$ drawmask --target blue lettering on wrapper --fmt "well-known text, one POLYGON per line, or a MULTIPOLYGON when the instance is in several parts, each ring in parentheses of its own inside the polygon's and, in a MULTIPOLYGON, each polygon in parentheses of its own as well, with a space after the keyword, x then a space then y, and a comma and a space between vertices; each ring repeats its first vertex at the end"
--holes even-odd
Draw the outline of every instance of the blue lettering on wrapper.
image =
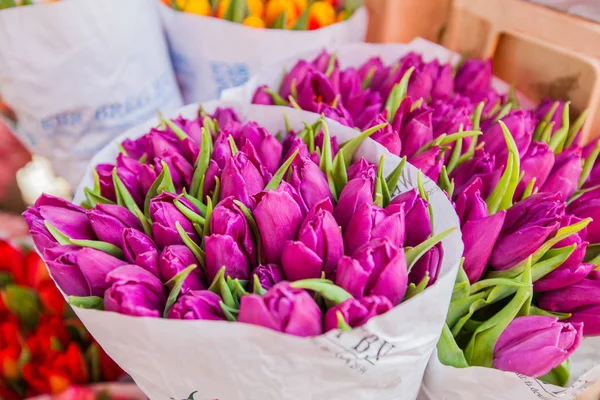
POLYGON ((223 90, 233 87, 239 86, 247 82, 249 78, 249 66, 245 63, 236 63, 214 62, 210 63, 213 78, 217 86, 219 96, 223 90))

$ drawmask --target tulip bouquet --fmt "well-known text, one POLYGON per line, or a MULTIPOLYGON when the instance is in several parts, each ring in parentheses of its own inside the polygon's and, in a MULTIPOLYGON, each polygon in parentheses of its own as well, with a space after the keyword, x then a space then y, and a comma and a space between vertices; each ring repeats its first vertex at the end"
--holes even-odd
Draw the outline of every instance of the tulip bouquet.
MULTIPOLYGON (((298 362, 332 376, 345 376, 348 369, 392 386, 372 391, 362 378, 348 388, 363 399, 379 393, 388 398, 400 383, 391 372, 404 368, 415 370, 402 379, 407 398, 415 397, 426 361, 436 342, 443 320, 444 311, 426 320, 414 321, 416 329, 401 326, 398 312, 422 312, 420 303, 449 299, 460 250, 450 204, 441 192, 398 158, 386 161, 375 142, 363 143, 379 126, 360 133, 312 114, 276 107, 250 106, 252 118, 215 103, 172 120, 160 117, 160 128, 144 127, 120 142, 118 155, 110 148, 113 164, 92 162, 93 185, 83 185, 79 197, 85 197, 81 206, 45 195, 24 214, 39 252, 43 255, 52 276, 84 322, 103 346, 151 397, 185 396, 201 388, 203 398, 226 397, 233 392, 217 387, 230 372, 219 371, 212 379, 197 374, 167 375, 141 363, 140 354, 161 347, 160 363, 172 361, 174 347, 166 344, 175 334, 186 349, 198 340, 214 342, 214 349, 199 350, 197 357, 203 361, 221 357, 221 337, 239 337, 235 354, 247 346, 265 354, 258 362, 265 368, 271 362, 288 359, 275 350, 283 348, 298 362), (114 337, 106 331, 108 318, 123 329, 136 325, 134 341, 114 337), (400 178, 417 180, 416 185, 397 196, 400 178), (407 345, 399 342, 401 336, 421 338, 407 345), (401 358, 402 348, 410 349, 410 360, 401 358), (282 142, 272 135, 275 127, 284 138, 282 142), (336 367, 335 357, 347 359, 336 367), (358 151, 371 145, 371 154, 358 151), (303 342, 294 337, 314 337, 303 342)), ((267 378, 256 366, 256 353, 235 355, 236 363, 252 363, 258 377, 267 378)), ((295 380, 284 390, 306 390, 301 379, 295 380)), ((325 383, 314 390, 330 390, 325 383)), ((241 391, 261 389, 241 386, 241 391)), ((181 367, 173 366, 174 372, 181 373, 181 367)))
MULTIPOLYGON (((594 218, 600 209, 595 200, 599 195, 596 162, 600 147, 597 141, 582 148, 579 135, 586 113, 574 121, 570 120, 569 103, 546 100, 531 110, 522 108, 514 91, 503 95, 494 89, 491 62, 477 59, 466 60, 455 66, 408 51, 405 46, 348 45, 333 53, 323 51, 313 59, 296 61, 283 75, 274 73, 274 67, 257 76, 244 88, 226 94, 226 98, 252 93, 252 103, 282 105, 320 113, 347 126, 368 129, 387 123, 370 136, 393 154, 405 157, 439 185, 453 201, 459 218, 465 247, 464 262, 458 277, 438 353, 441 362, 454 367, 483 366, 514 372, 563 386, 569 382, 568 358, 580 344, 582 336, 599 336, 600 309, 593 292, 598 286, 597 268, 600 263, 594 244, 600 240, 600 219, 594 218)), ((447 395, 448 387, 440 384, 439 394, 447 395)))
POLYGON ((73 385, 81 385, 102 382, 114 381, 123 374, 122 370, 106 355, 73 314, 49 276, 44 263, 35 252, 25 251, 6 241, 0 241, 0 398, 6 400, 17 399, 44 394, 57 395, 67 390, 73 385))

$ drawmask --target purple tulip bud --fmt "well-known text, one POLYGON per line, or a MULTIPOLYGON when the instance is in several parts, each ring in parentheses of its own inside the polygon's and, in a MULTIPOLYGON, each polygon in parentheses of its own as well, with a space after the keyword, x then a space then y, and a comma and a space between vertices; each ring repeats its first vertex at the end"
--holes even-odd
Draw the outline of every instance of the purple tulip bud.
POLYGON ((253 294, 247 295, 241 298, 238 322, 242 322, 261 326, 281 332, 303 337, 320 335, 322 331, 322 312, 310 294, 304 290, 291 288, 287 282, 281 282, 272 287, 265 295, 261 296, 253 294))
POLYGON ((141 181, 143 176, 148 176, 148 172, 143 173, 144 167, 139 161, 125 156, 122 154, 118 154, 116 161, 116 168, 118 176, 129 193, 138 206, 144 205, 145 195, 147 191, 143 189, 141 181))
POLYGON ((558 321, 558 318, 546 316, 523 316, 515 318, 502 333, 495 344, 493 366, 498 369, 534 377, 539 377, 546 374, 569 358, 581 342, 583 323, 569 323, 558 321))
POLYGON ((238 140, 242 148, 244 147, 244 142, 249 141, 253 146, 260 160, 271 174, 275 173, 280 166, 283 148, 281 143, 264 128, 259 126, 256 122, 248 122, 242 129, 239 135, 238 140))
POLYGON ((564 214, 565 206, 560 194, 540 193, 531 196, 515 204, 507 210, 506 217, 499 237, 490 258, 490 264, 494 270, 506 270, 524 260, 535 251, 552 235, 557 231, 561 219, 564 214))
POLYGON ((65 294, 76 296, 103 296, 105 290, 109 286, 106 281, 107 274, 119 266, 126 264, 125 262, 101 251, 90 248, 83 248, 72 245, 62 245, 47 249, 44 255, 44 259, 53 278, 65 294))
POLYGON ((133 265, 124 265, 109 273, 106 278, 108 288, 104 294, 104 309, 107 311, 112 311, 127 315, 149 317, 161 317, 166 303, 166 296, 165 289, 161 281, 154 275, 140 267, 133 265))
POLYGON ((582 151, 581 147, 573 147, 565 150, 556 156, 555 162, 548 178, 541 188, 541 192, 562 193, 564 199, 569 199, 577 189, 579 180, 582 170, 582 159, 581 157, 582 151))
POLYGON ((433 87, 431 93, 431 97, 434 99, 445 99, 451 96, 454 90, 454 80, 453 76, 452 67, 450 64, 443 64, 445 65, 440 65, 437 72, 437 76, 434 80, 433 87))
POLYGON ((221 175, 221 185, 220 200, 231 196, 235 199, 240 201, 247 206, 251 206, 250 197, 262 190, 266 184, 263 177, 255 165, 252 163, 247 154, 243 152, 238 152, 235 156, 228 160, 221 175))
POLYGON ((587 218, 591 218, 593 219, 587 227, 587 234, 586 238, 591 244, 600 243, 600 189, 593 189, 575 200, 569 205, 567 210, 569 214, 572 214, 582 219, 587 218))
MULTIPOLYGON (((191 119, 186 119, 180 115, 180 116, 172 120, 175 124, 181 128, 190 138, 193 142, 197 143, 201 142, 202 135, 203 119, 202 117, 191 119)), ((174 133, 168 126, 167 131, 174 133)))
POLYGON ((157 246, 151 238, 138 230, 132 228, 128 228, 123 230, 122 240, 123 244, 122 248, 125 258, 128 263, 138 265, 156 276, 160 276, 158 263, 159 253, 157 246))
POLYGON ((269 105, 275 105, 275 104, 271 95, 264 90, 269 88, 268 87, 267 85, 260 85, 256 90, 254 94, 251 102, 252 104, 269 105))
POLYGON ((388 298, 393 305, 399 304, 404 297, 408 283, 406 259, 403 250, 398 248, 387 238, 373 240, 355 251, 352 257, 344 256, 340 259, 337 267, 336 284, 350 293, 353 297, 358 299, 370 295, 380 295, 388 298))
POLYGON ((198 267, 191 271, 187 277, 183 282, 182 287, 182 291, 193 290, 201 290, 207 288, 203 281, 202 270, 200 269, 198 261, 188 247, 183 245, 171 245, 164 248, 159 259, 160 277, 162 277, 162 281, 167 282, 180 272, 191 265, 197 265, 198 267))
POLYGON ((227 130, 238 131, 241 124, 240 120, 237 115, 233 108, 223 108, 217 107, 217 108, 212 116, 212 118, 216 119, 220 130, 227 130))
MULTIPOLYGON (((326 50, 322 50, 316 58, 312 62, 312 66, 318 71, 324 73, 327 71, 330 61, 331 63, 332 54, 329 54, 326 50)), ((335 67, 339 68, 339 61, 335 58, 334 63, 335 67)))
POLYGON ((315 113, 320 114, 327 118, 331 119, 339 123, 344 126, 350 127, 354 126, 352 115, 348 111, 340 102, 335 108, 325 103, 319 103, 314 111, 315 113))
POLYGON ((335 100, 336 94, 328 78, 323 73, 316 71, 309 71, 302 81, 298 82, 297 88, 298 96, 297 102, 300 107, 305 110, 315 112, 317 111, 319 103, 331 104, 335 100))
POLYGON ((217 165, 220 169, 224 168, 228 160, 232 158, 231 147, 229 139, 229 136, 236 137, 233 133, 227 130, 225 131, 221 130, 217 137, 215 138, 213 146, 213 150, 211 158, 217 165))
POLYGON ((416 100, 422 98, 426 100, 429 98, 434 84, 434 80, 437 80, 437 75, 439 66, 439 62, 437 60, 431 63, 424 63, 421 56, 413 53, 405 56, 402 60, 402 67, 400 68, 402 75, 411 67, 415 67, 410 77, 409 84, 407 90, 407 95, 416 100))
POLYGON ((387 76, 389 72, 389 67, 386 67, 380 57, 373 57, 365 62, 359 69, 358 72, 361 82, 362 82, 366 79, 368 75, 372 74, 370 89, 374 90, 378 90, 383 82, 387 76))
POLYGON ((495 156, 482 149, 477 149, 472 158, 460 165, 450 174, 450 178, 454 180, 455 186, 455 193, 460 193, 469 185, 476 180, 479 179, 482 184, 482 197, 486 198, 492 193, 499 181, 504 170, 503 166, 497 168, 495 156))
POLYGON ((234 238, 228 235, 213 234, 204 238, 205 242, 206 260, 206 273, 208 282, 212 282, 220 269, 225 266, 225 275, 235 279, 248 280, 250 275, 250 270, 246 255, 234 238))
POLYGON ((420 170, 428 177, 435 182, 437 182, 439 178, 444 160, 441 156, 441 150, 439 146, 434 146, 434 147, 424 152, 417 155, 410 159, 410 163, 415 167, 420 170))
POLYGON ((256 206, 254 210, 254 216, 261 235, 262 245, 262 249, 261 253, 265 263, 271 263, 280 264, 282 251, 286 241, 295 239, 303 219, 302 212, 296 201, 287 191, 268 191, 260 192, 255 196, 256 206))
POLYGON ((527 186, 532 179, 536 177, 535 185, 536 189, 542 187, 546 181, 555 162, 555 157, 553 152, 545 142, 532 142, 528 149, 523 156, 520 162, 520 170, 524 172, 523 178, 520 181, 515 192, 514 200, 517 200, 521 198, 527 186))
POLYGON ((283 78, 280 89, 280 94, 286 101, 291 94, 292 82, 295 82, 296 89, 300 83, 304 80, 309 71, 312 71, 314 68, 310 63, 304 60, 299 60, 296 64, 283 78))
POLYGON ((485 61, 480 59, 468 59, 464 63, 457 72, 454 81, 454 87, 457 92, 466 95, 472 94, 485 91, 490 88, 492 79, 492 65, 491 58, 485 61))
POLYGON ((242 211, 234 202, 233 197, 228 197, 219 202, 212 212, 210 222, 210 233, 214 234, 231 236, 245 256, 248 264, 253 267, 257 264, 257 253, 253 235, 246 217, 242 211))
POLYGON ((395 155, 400 155, 402 151, 402 142, 398 133, 388 122, 386 118, 386 113, 385 111, 381 113, 370 123, 369 128, 376 126, 382 123, 386 123, 386 125, 371 135, 371 138, 382 145, 391 153, 395 155))
POLYGON ((221 299, 219 295, 207 290, 191 290, 182 295, 176 302, 169 311, 168 318, 173 319, 200 320, 225 320, 226 318, 221 308, 220 303, 221 299))
POLYGON ((392 244, 397 247, 403 247, 405 239, 404 205, 400 205, 395 207, 391 207, 387 210, 371 204, 366 203, 360 206, 352 216, 344 233, 344 247, 346 255, 352 256, 357 249, 374 239, 386 237, 391 240, 392 244))
MULTIPOLYGON (((184 231, 196 242, 199 242, 199 238, 190 220, 181 213, 173 203, 176 198, 175 194, 164 192, 152 199, 149 206, 150 217, 152 221, 152 231, 154 239, 160 248, 176 244, 184 244, 177 230, 176 222, 179 222, 184 231)), ((178 200, 189 209, 198 214, 200 213, 191 202, 182 197, 178 200)))
POLYGON ((333 214, 336 220, 344 232, 353 215, 360 206, 366 203, 373 204, 373 198, 375 175, 375 170, 369 167, 359 172, 357 177, 350 179, 351 171, 349 168, 348 173, 349 181, 343 189, 339 197, 338 202, 333 214))
POLYGON ((169 169, 177 193, 181 193, 184 188, 189 188, 191 184, 194 168, 181 154, 174 154, 173 155, 165 157, 161 159, 154 159, 154 165, 157 176, 162 172, 162 162, 165 162, 169 169))
MULTIPOLYGON (((283 146, 283 155, 282 160, 287 160, 298 149, 298 153, 297 157, 302 159, 307 158, 312 159, 307 146, 303 139, 297 137, 296 133, 292 132, 284 139, 283 146)), ((320 160, 315 160, 317 166, 320 160)))
POLYGON ((111 164, 100 164, 95 167, 95 170, 98 175, 100 187, 100 194, 106 198, 112 201, 116 202, 116 195, 112 176, 112 172, 115 166, 111 164))
POLYGON ((379 99, 378 103, 381 105, 382 101, 379 93, 362 89, 362 79, 356 69, 350 67, 340 72, 340 86, 339 90, 341 97, 342 103, 353 119, 360 116, 360 114, 365 112, 369 105, 376 99, 372 97, 371 93, 375 93, 379 99))
MULTIPOLYGON (((532 140, 532 135, 535 128, 536 122, 535 118, 530 111, 517 110, 513 110, 505 117, 502 120, 510 132, 518 148, 520 157, 524 156, 532 140)), ((483 131, 481 139, 485 144, 484 147, 487 152, 495 155, 497 163, 505 164, 508 154, 508 149, 499 123, 494 123, 483 131)))
MULTIPOLYGON (((550 98, 546 97, 534 110, 534 114, 537 120, 542 121, 554 105, 555 101, 551 100, 550 98)), ((558 106, 549 122, 554 122, 552 129, 552 134, 562 127, 562 117, 565 104, 564 102, 559 100, 558 102, 558 106)))
MULTIPOLYGON (((440 99, 430 103, 433 109, 431 117, 431 122, 433 129, 433 138, 438 137, 444 133, 449 134, 455 133, 460 130, 461 124, 464 131, 472 129, 472 124, 471 117, 473 108, 470 102, 465 102, 466 98, 457 95, 450 100, 440 99)), ((463 147, 466 148, 467 139, 463 139, 463 147)))
POLYGON ((377 172, 377 166, 363 158, 360 159, 360 160, 351 164, 347 169, 347 174, 348 180, 352 180, 356 178, 360 178, 362 176, 370 177, 373 179, 372 183, 375 184, 375 176, 377 172))
POLYGON ((429 218, 428 203, 422 199, 416 189, 412 189, 395 197, 387 208, 388 212, 402 205, 405 214, 404 223, 406 227, 405 240, 404 246, 414 247, 426 240, 432 233, 432 226, 429 218))
POLYGON ((486 270, 487 264, 495 244, 500 234, 507 212, 503 210, 489 216, 487 206, 481 196, 482 186, 481 180, 477 178, 461 192, 457 196, 455 208, 460 220, 464 246, 464 262, 463 267, 471 283, 479 280, 486 270))
POLYGON ((23 216, 28 225, 33 240, 38 250, 43 254, 46 249, 56 246, 57 242, 47 229, 45 225, 45 221, 49 222, 59 231, 71 239, 91 240, 95 239, 94 232, 90 224, 86 214, 86 210, 63 199, 46 194, 42 194, 36 201, 33 207, 29 207, 23 214, 23 216))
MULTIPOLYGON (((560 248, 576 244, 576 247, 572 254, 557 268, 534 283, 534 290, 539 292, 553 290, 568 286, 583 280, 595 266, 592 264, 583 263, 588 243, 585 239, 587 234, 587 228, 584 229, 558 242, 553 248, 560 248)), ((561 219, 560 228, 566 227, 581 221, 581 219, 572 215, 566 215, 561 219)))
POLYGON ((153 127, 147 135, 146 133, 148 149, 148 158, 152 160, 157 158, 160 159, 175 154, 179 154, 185 156, 184 150, 181 144, 181 140, 171 131, 165 131, 154 128, 153 127))
POLYGON ((211 193, 215 189, 216 185, 216 179, 218 178, 220 179, 222 171, 214 160, 210 159, 209 163, 205 177, 204 188, 204 192, 203 192, 205 196, 211 193))
POLYGON ((139 219, 126 208, 118 205, 104 204, 97 204, 94 208, 87 211, 87 215, 92 228, 99 240, 112 244, 118 247, 122 247, 122 242, 123 230, 127 228, 133 228, 139 230, 143 229, 139 219))
POLYGON ((438 243, 424 254, 415 264, 408 275, 408 282, 417 285, 427 276, 430 277, 426 287, 433 285, 436 282, 440 272, 444 253, 443 248, 441 243, 438 243))
POLYGON ((336 221, 331 213, 332 209, 331 202, 327 199, 311 209, 299 228, 296 241, 289 241, 284 244, 282 255, 282 266, 286 277, 290 281, 313 278, 319 279, 324 271, 325 277, 329 279, 334 275, 337 264, 344 252, 342 235, 336 221))
POLYGON ((147 152, 148 148, 148 139, 146 135, 145 135, 133 140, 128 138, 123 141, 121 145, 126 152, 128 157, 138 160, 147 152))
POLYGON ((373 317, 384 314, 394 307, 386 297, 373 295, 364 297, 360 299, 348 299, 343 302, 332 307, 325 313, 325 332, 338 328, 338 311, 342 316, 344 321, 352 328, 360 327, 369 321, 373 317))
MULTIPOLYGON (((471 100, 472 104, 476 105, 484 101, 484 106, 482 114, 484 116, 489 114, 493 111, 496 106, 504 104, 507 102, 507 95, 501 95, 494 89, 491 87, 486 90, 479 92, 466 95, 471 100)), ((482 125, 483 124, 488 121, 482 121, 482 125)))
POLYGON ((399 109, 394 118, 393 125, 394 129, 398 131, 402 146, 401 156, 406 156, 411 158, 426 144, 433 140, 432 115, 433 110, 427 106, 421 106, 411 111, 414 103, 408 97, 403 100, 399 109))
POLYGON ((289 179, 289 183, 300 195, 302 200, 302 204, 301 208, 306 212, 322 200, 329 199, 332 203, 334 200, 326 177, 318 165, 308 158, 303 158, 297 157, 294 161, 291 167, 291 174, 289 179))
POLYGON ((254 270, 250 281, 250 285, 252 285, 254 281, 254 276, 258 277, 259 282, 264 290, 269 290, 276 284, 284 280, 284 274, 283 270, 279 265, 275 264, 259 264, 254 270))

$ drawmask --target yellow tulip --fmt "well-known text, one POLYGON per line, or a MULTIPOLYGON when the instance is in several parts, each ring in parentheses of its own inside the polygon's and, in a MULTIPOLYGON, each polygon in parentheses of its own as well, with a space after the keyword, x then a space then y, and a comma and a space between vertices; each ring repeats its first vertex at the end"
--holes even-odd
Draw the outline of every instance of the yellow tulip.
POLYGON ((244 19, 243 24, 244 25, 255 28, 266 28, 265 22, 259 17, 255 15, 250 15, 244 19))
POLYGON ((271 0, 266 4, 265 15, 265 21, 268 26, 271 26, 283 12, 287 12, 287 25, 290 26, 295 22, 297 18, 296 7, 293 0, 271 0))
POLYGON ((311 5, 309 9, 308 24, 308 29, 312 30, 327 26, 334 23, 336 20, 336 14, 335 10, 331 4, 327 2, 323 1, 317 1, 311 5))
POLYGON ((187 0, 183 9, 184 12, 186 12, 204 16, 208 16, 211 15, 211 8, 210 4, 208 0, 187 0))

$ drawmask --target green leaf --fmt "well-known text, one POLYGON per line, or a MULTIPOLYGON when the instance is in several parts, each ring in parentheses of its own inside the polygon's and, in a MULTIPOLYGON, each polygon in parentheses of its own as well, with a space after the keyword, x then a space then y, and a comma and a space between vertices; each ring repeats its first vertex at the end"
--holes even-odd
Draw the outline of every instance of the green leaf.
POLYGON ((512 108, 512 105, 510 104, 505 104, 498 113, 494 120, 494 122, 499 122, 503 118, 508 115, 508 114, 512 108))
POLYGON ((465 368, 469 366, 466 361, 464 353, 457 344, 447 324, 444 324, 440 338, 437 344, 437 354, 439 359, 442 364, 458 368, 465 368))
POLYGON ((449 198, 453 198, 454 186, 454 180, 449 178, 447 170, 445 165, 443 165, 442 168, 440 175, 438 184, 441 190, 442 189, 443 190, 448 194, 449 198))
POLYGON ((264 189, 266 191, 271 190, 275 190, 279 186, 285 175, 285 174, 297 155, 299 151, 297 148, 292 155, 281 165, 264 189))
POLYGON ((176 228, 182 240, 195 257, 199 263, 203 271, 206 272, 205 259, 205 253, 199 245, 193 241, 193 240, 182 227, 178 220, 176 222, 176 228))
POLYGON ((106 253, 112 256, 117 258, 124 259, 123 251, 118 247, 112 244, 102 241, 88 240, 70 239, 70 242, 75 245, 82 247, 92 248, 106 253))
POLYGON ((10 313, 18 317, 21 323, 27 328, 32 328, 36 326, 41 315, 41 311, 37 293, 33 289, 26 287, 13 284, 9 284, 2 290, 1 295, 3 301, 10 313))
POLYGON ((310 7, 307 6, 302 13, 298 18, 292 28, 292 30, 297 30, 304 31, 308 30, 308 21, 309 11, 310 7))
POLYGON ((567 387, 568 383, 569 383, 570 373, 569 358, 563 362, 563 363, 556 367, 546 374, 538 378, 540 380, 547 383, 562 387, 567 387))
POLYGON ((263 295, 268 292, 262 287, 262 286, 257 275, 254 275, 253 288, 253 293, 259 295, 263 295))
POLYGON ((548 112, 537 125, 534 131, 533 140, 536 141, 541 141, 542 134, 545 127, 549 124, 553 117, 560 104, 557 100, 553 104, 551 108, 548 112))
POLYGON ((331 191, 333 195, 335 200, 337 200, 337 194, 333 177, 333 157, 331 145, 331 138, 330 134, 329 129, 324 119, 321 119, 321 125, 324 133, 322 154, 320 162, 320 169, 325 173, 331 191))
POLYGON ((561 128, 556 131, 552 136, 550 140, 549 145, 550 149, 554 151, 555 154, 559 154, 563 149, 568 136, 570 120, 569 117, 569 108, 570 102, 566 102, 563 109, 562 120, 562 124, 561 128))
POLYGON ((470 292, 470 283, 467 275, 463 267, 464 262, 465 258, 463 257, 460 262, 459 269, 456 280, 454 285, 452 297, 451 301, 453 301, 464 298, 468 297, 470 292))
POLYGON ((345 142, 340 145, 340 149, 344 148, 344 161, 346 165, 351 165, 354 154, 365 139, 371 136, 371 135, 387 125, 389 123, 383 123, 372 127, 366 130, 359 135, 345 142))
POLYGON ((17 6, 14 0, 0 0, 0 10, 3 9, 5 9, 15 7, 17 6))
POLYGON ((408 85, 410 78, 415 68, 414 66, 407 70, 398 84, 394 85, 386 102, 385 108, 387 111, 388 121, 393 121, 399 107, 403 99, 406 97, 408 85))
POLYGON ((49 222, 48 220, 44 220, 44 224, 46 228, 49 232, 59 244, 64 245, 66 245, 71 244, 71 240, 67 236, 62 233, 49 222))
POLYGON ((302 109, 298 104, 293 95, 290 95, 288 98, 288 100, 291 106, 296 109, 298 110, 302 110, 302 109))
POLYGON ((291 288, 304 289, 313 291, 319 294, 327 301, 332 304, 337 305, 353 297, 346 291, 329 280, 323 279, 305 279, 296 281, 290 283, 291 288))
POLYGON ((368 71, 366 75, 361 84, 361 88, 364 90, 368 89, 371 85, 372 79, 378 67, 374 66, 368 70, 368 71))
POLYGON ((239 151, 235 143, 234 139, 232 135, 229 135, 228 138, 229 143, 231 151, 232 156, 235 156, 239 151))
POLYGON ((337 59, 337 57, 335 53, 332 53, 329 59, 327 68, 325 72, 326 77, 328 77, 329 78, 333 72, 335 68, 335 64, 337 59))
POLYGON ((397 184, 406 164, 407 159, 405 155, 394 169, 387 177, 385 181, 388 191, 392 194, 394 193, 397 187, 397 184))
POLYGON ((571 317, 571 313, 566 313, 552 312, 544 310, 532 305, 530 311, 530 315, 548 316, 558 318, 559 320, 563 320, 567 319, 571 317))
POLYGON ((337 329, 344 331, 348 331, 352 330, 352 329, 345 320, 343 315, 341 311, 337 309, 336 313, 337 321, 337 329))
POLYGON ((344 150, 340 149, 336 155, 333 162, 333 178, 335 185, 336 189, 336 193, 341 193, 348 181, 346 166, 344 159, 344 150))
MULTIPOLYGON (((125 207, 140 219, 146 233, 148 235, 148 221, 137 205, 121 180, 117 173, 117 169, 114 167, 112 175, 118 204, 125 207)), ((163 167, 163 171, 165 170, 163 167)))
POLYGON ((223 17, 223 19, 234 22, 241 23, 247 15, 247 0, 231 0, 227 9, 223 17))
POLYGON ((459 158, 461 154, 462 148, 462 143, 463 139, 459 138, 456 142, 448 163, 448 169, 450 173, 455 169, 458 164, 459 158))
POLYGON ((0 271, 0 289, 2 289, 5 287, 9 284, 13 283, 14 281, 12 274, 12 273, 0 271))
POLYGON ((92 209, 94 207, 98 204, 115 204, 114 202, 106 198, 101 195, 96 193, 92 190, 86 187, 85 189, 84 187, 84 193, 88 202, 88 203, 92 209))
POLYGON ((213 204, 218 204, 220 195, 220 188, 221 184, 220 183, 220 178, 215 176, 215 188, 213 191, 211 199, 213 204))
POLYGON ((486 279, 483 279, 474 283, 469 286, 471 286, 470 293, 476 293, 483 290, 487 289, 491 287, 503 285, 504 286, 510 286, 519 288, 520 287, 525 287, 530 286, 526 283, 520 282, 521 281, 516 281, 510 278, 490 278, 486 279))
POLYGON ((202 226, 205 224, 205 219, 200 215, 190 209, 182 203, 179 199, 182 195, 177 196, 173 202, 174 206, 187 218, 190 222, 198 224, 202 226))
POLYGON ((571 146, 575 140, 586 119, 590 109, 585 109, 580 115, 569 129, 565 146, 567 148, 571 146))
POLYGON ((164 118, 160 112, 159 113, 159 120, 164 124, 171 129, 178 138, 178 139, 183 140, 190 137, 189 136, 181 127, 180 127, 171 120, 164 118))
POLYGON ((240 311, 232 307, 227 306, 223 301, 220 301, 219 304, 224 314, 228 321, 233 322, 237 321, 237 317, 236 316, 239 312, 240 311))
POLYGON ((85 309, 89 309, 104 310, 104 301, 102 297, 94 296, 87 296, 83 297, 75 296, 68 296, 67 300, 70 305, 79 308, 85 309))
POLYGON ((237 200, 234 200, 234 203, 240 208, 247 220, 254 237, 256 244, 257 250, 257 254, 258 262, 261 262, 261 248, 262 246, 261 241, 261 237, 259 229, 256 221, 251 210, 249 209, 242 203, 237 200))
POLYGON ((445 133, 439 136, 438 137, 422 146, 415 154, 420 154, 434 147, 448 145, 460 139, 471 137, 476 138, 483 133, 480 131, 476 131, 472 130, 470 131, 460 131, 449 135, 445 133))
POLYGON ((148 219, 150 218, 149 205, 151 200, 159 195, 164 191, 171 193, 176 193, 170 170, 167 164, 161 160, 162 170, 151 186, 146 195, 144 203, 144 214, 148 219))
POLYGON ((513 138, 503 121, 498 121, 501 127, 509 150, 506 168, 494 190, 486 200, 488 206, 488 210, 490 215, 494 214, 498 211, 508 208, 512 205, 512 200, 514 196, 514 192, 518 183, 519 165, 518 149, 517 148, 513 138))
POLYGON ((287 23, 287 11, 282 11, 284 12, 280 13, 274 22, 271 28, 274 29, 286 29, 287 23))
POLYGON ((533 177, 529 182, 526 187, 521 198, 521 200, 523 200, 531 196, 533 193, 536 181, 536 177, 533 177))
POLYGON ((406 262, 407 264, 407 269, 409 272, 416 263, 423 255, 446 237, 458 228, 454 227, 442 232, 429 238, 423 242, 416 246, 405 251, 406 262))
POLYGON ((165 283, 165 286, 170 289, 170 292, 166 302, 165 309, 163 314, 163 318, 167 318, 170 310, 175 303, 179 294, 181 290, 182 285, 185 280, 193 270, 197 268, 197 264, 192 264, 184 269, 178 273, 171 279, 165 283))
POLYGON ((206 205, 203 203, 197 198, 192 196, 186 192, 185 188, 184 187, 182 194, 178 197, 183 197, 190 202, 193 206, 197 208, 202 216, 206 215, 206 205))
POLYGON ((520 107, 519 101, 516 92, 514 84, 511 84, 508 95, 507 103, 511 104, 512 105, 511 109, 519 109, 520 107))
POLYGON ((581 188, 587 180, 596 162, 597 158, 600 153, 600 141, 598 141, 595 146, 591 153, 588 157, 584 162, 582 172, 578 184, 578 188, 581 188))
POLYGON ((210 219, 212 215, 213 207, 211 198, 207 196, 207 203, 205 217, 205 222, 202 236, 205 237, 210 235, 210 219))
MULTIPOLYGON (((287 106, 289 105, 288 101, 287 101, 281 97, 278 93, 269 88, 264 88, 263 90, 268 94, 270 95, 274 105, 281 106, 287 106)), ((289 132, 289 129, 286 131, 289 132)))
POLYGON ((384 156, 382 155, 379 162, 377 171, 374 198, 375 196, 375 204, 385 208, 391 201, 391 197, 383 174, 384 162, 384 156))
POLYGON ((417 286, 413 283, 410 283, 407 288, 407 290, 403 301, 407 300, 419 294, 425 290, 430 280, 429 274, 427 271, 424 277, 417 286))
POLYGON ((204 199, 203 187, 202 183, 206 174, 210 162, 212 151, 212 138, 210 133, 207 128, 202 128, 201 133, 202 131, 201 145, 199 154, 195 163, 195 168, 190 189, 191 195, 200 199, 204 199))

